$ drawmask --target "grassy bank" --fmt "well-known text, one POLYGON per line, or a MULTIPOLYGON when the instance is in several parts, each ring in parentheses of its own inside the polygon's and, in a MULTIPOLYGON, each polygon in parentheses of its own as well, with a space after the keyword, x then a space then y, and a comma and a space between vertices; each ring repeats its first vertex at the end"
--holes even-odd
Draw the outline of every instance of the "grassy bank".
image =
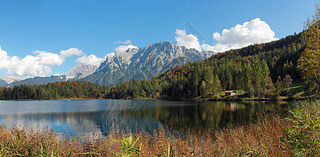
POLYGON ((320 101, 314 101, 312 102, 304 101, 296 103, 296 107, 291 110, 291 115, 287 118, 282 118, 278 116, 271 117, 267 117, 254 124, 250 124, 245 126, 229 126, 221 130, 209 130, 200 134, 189 132, 188 137, 180 137, 174 136, 162 130, 151 134, 143 132, 128 135, 120 134, 114 134, 110 135, 106 138, 94 137, 88 137, 84 140, 68 139, 62 139, 57 137, 55 133, 48 131, 43 132, 32 130, 26 130, 22 128, 17 128, 9 129, 4 126, 0 127, 0 156, 97 156, 120 156, 124 155, 135 156, 228 156, 320 156, 320 145, 319 141, 320 137, 320 101))
POLYGON ((234 90, 236 91, 236 95, 230 95, 226 96, 224 92, 221 92, 214 96, 203 97, 199 97, 198 99, 212 101, 287 101, 298 100, 315 99, 319 99, 319 95, 311 94, 307 92, 306 91, 305 83, 301 82, 300 82, 292 84, 289 88, 284 88, 281 90, 277 92, 273 89, 267 89, 265 92, 265 97, 262 98, 260 97, 249 96, 244 90, 234 90), (274 94, 274 93, 278 93, 279 94, 274 94))

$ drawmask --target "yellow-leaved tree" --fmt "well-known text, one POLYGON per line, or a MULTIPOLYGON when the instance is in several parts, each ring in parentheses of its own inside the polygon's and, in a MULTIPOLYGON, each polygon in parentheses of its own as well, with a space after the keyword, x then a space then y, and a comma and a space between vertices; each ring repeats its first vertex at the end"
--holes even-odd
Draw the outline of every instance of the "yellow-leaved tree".
POLYGON ((298 61, 298 65, 297 67, 300 72, 301 72, 303 80, 304 80, 308 88, 309 92, 313 93, 320 94, 320 1, 315 2, 316 9, 315 13, 312 18, 307 20, 305 24, 306 28, 306 29, 303 33, 303 38, 307 44, 305 49, 302 53, 298 61))

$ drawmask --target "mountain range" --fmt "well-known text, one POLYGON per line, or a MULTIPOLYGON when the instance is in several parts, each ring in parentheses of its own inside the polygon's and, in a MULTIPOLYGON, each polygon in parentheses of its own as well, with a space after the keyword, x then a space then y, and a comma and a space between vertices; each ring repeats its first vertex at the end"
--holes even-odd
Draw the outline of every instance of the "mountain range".
POLYGON ((7 76, 5 77, 1 77, 0 80, 0 87, 3 86, 5 86, 14 82, 23 80, 23 78, 11 76, 7 76))
POLYGON ((7 86, 12 87, 16 85, 25 84, 36 85, 45 84, 53 82, 72 80, 88 81, 97 84, 105 84, 112 85, 132 79, 136 79, 140 80, 145 79, 149 79, 167 70, 172 67, 186 64, 190 62, 199 61, 210 57, 215 53, 211 51, 199 51, 195 49, 188 49, 183 46, 178 46, 166 41, 156 43, 137 49, 129 49, 124 52, 119 52, 114 55, 107 56, 105 61, 98 66, 95 66, 79 64, 70 70, 66 75, 45 77, 38 77, 25 79, 19 78, 10 82, 0 78, 0 86, 7 86))
POLYGON ((44 77, 40 77, 28 78, 20 81, 16 81, 6 85, 5 86, 13 87, 13 86, 25 84, 30 85, 39 85, 46 84, 50 83, 55 82, 67 81, 67 79, 66 75, 62 75, 60 76, 56 76, 44 77))
POLYGON ((136 79, 140 80, 145 79, 150 79, 154 76, 159 74, 167 70, 171 67, 182 65, 186 64, 190 62, 199 61, 212 56, 215 53, 211 51, 199 51, 195 49, 187 49, 186 47, 180 46, 175 45, 169 42, 163 41, 164 42, 155 43, 139 49, 129 49, 126 51, 121 53, 117 53, 113 56, 107 57, 106 61, 100 64, 99 68, 92 74, 80 80, 85 81, 91 82, 97 84, 106 84, 110 85, 126 81, 132 79, 136 79))

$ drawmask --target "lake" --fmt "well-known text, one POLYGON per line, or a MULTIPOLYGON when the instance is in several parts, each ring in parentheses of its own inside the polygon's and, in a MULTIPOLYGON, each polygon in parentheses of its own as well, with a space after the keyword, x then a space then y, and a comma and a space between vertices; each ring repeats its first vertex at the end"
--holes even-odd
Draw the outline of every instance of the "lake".
POLYGON ((154 100, 121 100, 99 99, 97 100, 73 100, 69 101, 65 100, 31 101, 0 101, 0 124, 4 124, 9 128, 17 126, 21 126, 29 129, 31 128, 43 130, 50 129, 61 135, 70 135, 72 136, 76 134, 80 137, 94 133, 99 135, 106 136, 110 133, 121 132, 129 132, 144 131, 151 132, 163 128, 172 131, 185 131, 190 129, 200 131, 211 129, 222 128, 229 124, 240 125, 253 122, 269 114, 286 114, 288 104, 284 103, 270 102, 252 102, 248 103, 240 102, 219 102, 197 101, 176 101, 154 100))

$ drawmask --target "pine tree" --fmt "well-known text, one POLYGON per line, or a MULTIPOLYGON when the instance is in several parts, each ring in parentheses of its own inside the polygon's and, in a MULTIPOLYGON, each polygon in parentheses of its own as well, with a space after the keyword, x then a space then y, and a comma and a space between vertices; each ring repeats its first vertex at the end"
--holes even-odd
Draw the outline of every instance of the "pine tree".
POLYGON ((222 90, 221 83, 220 85, 220 80, 217 74, 215 74, 213 84, 213 88, 214 86, 213 90, 213 94, 215 95, 222 90))

